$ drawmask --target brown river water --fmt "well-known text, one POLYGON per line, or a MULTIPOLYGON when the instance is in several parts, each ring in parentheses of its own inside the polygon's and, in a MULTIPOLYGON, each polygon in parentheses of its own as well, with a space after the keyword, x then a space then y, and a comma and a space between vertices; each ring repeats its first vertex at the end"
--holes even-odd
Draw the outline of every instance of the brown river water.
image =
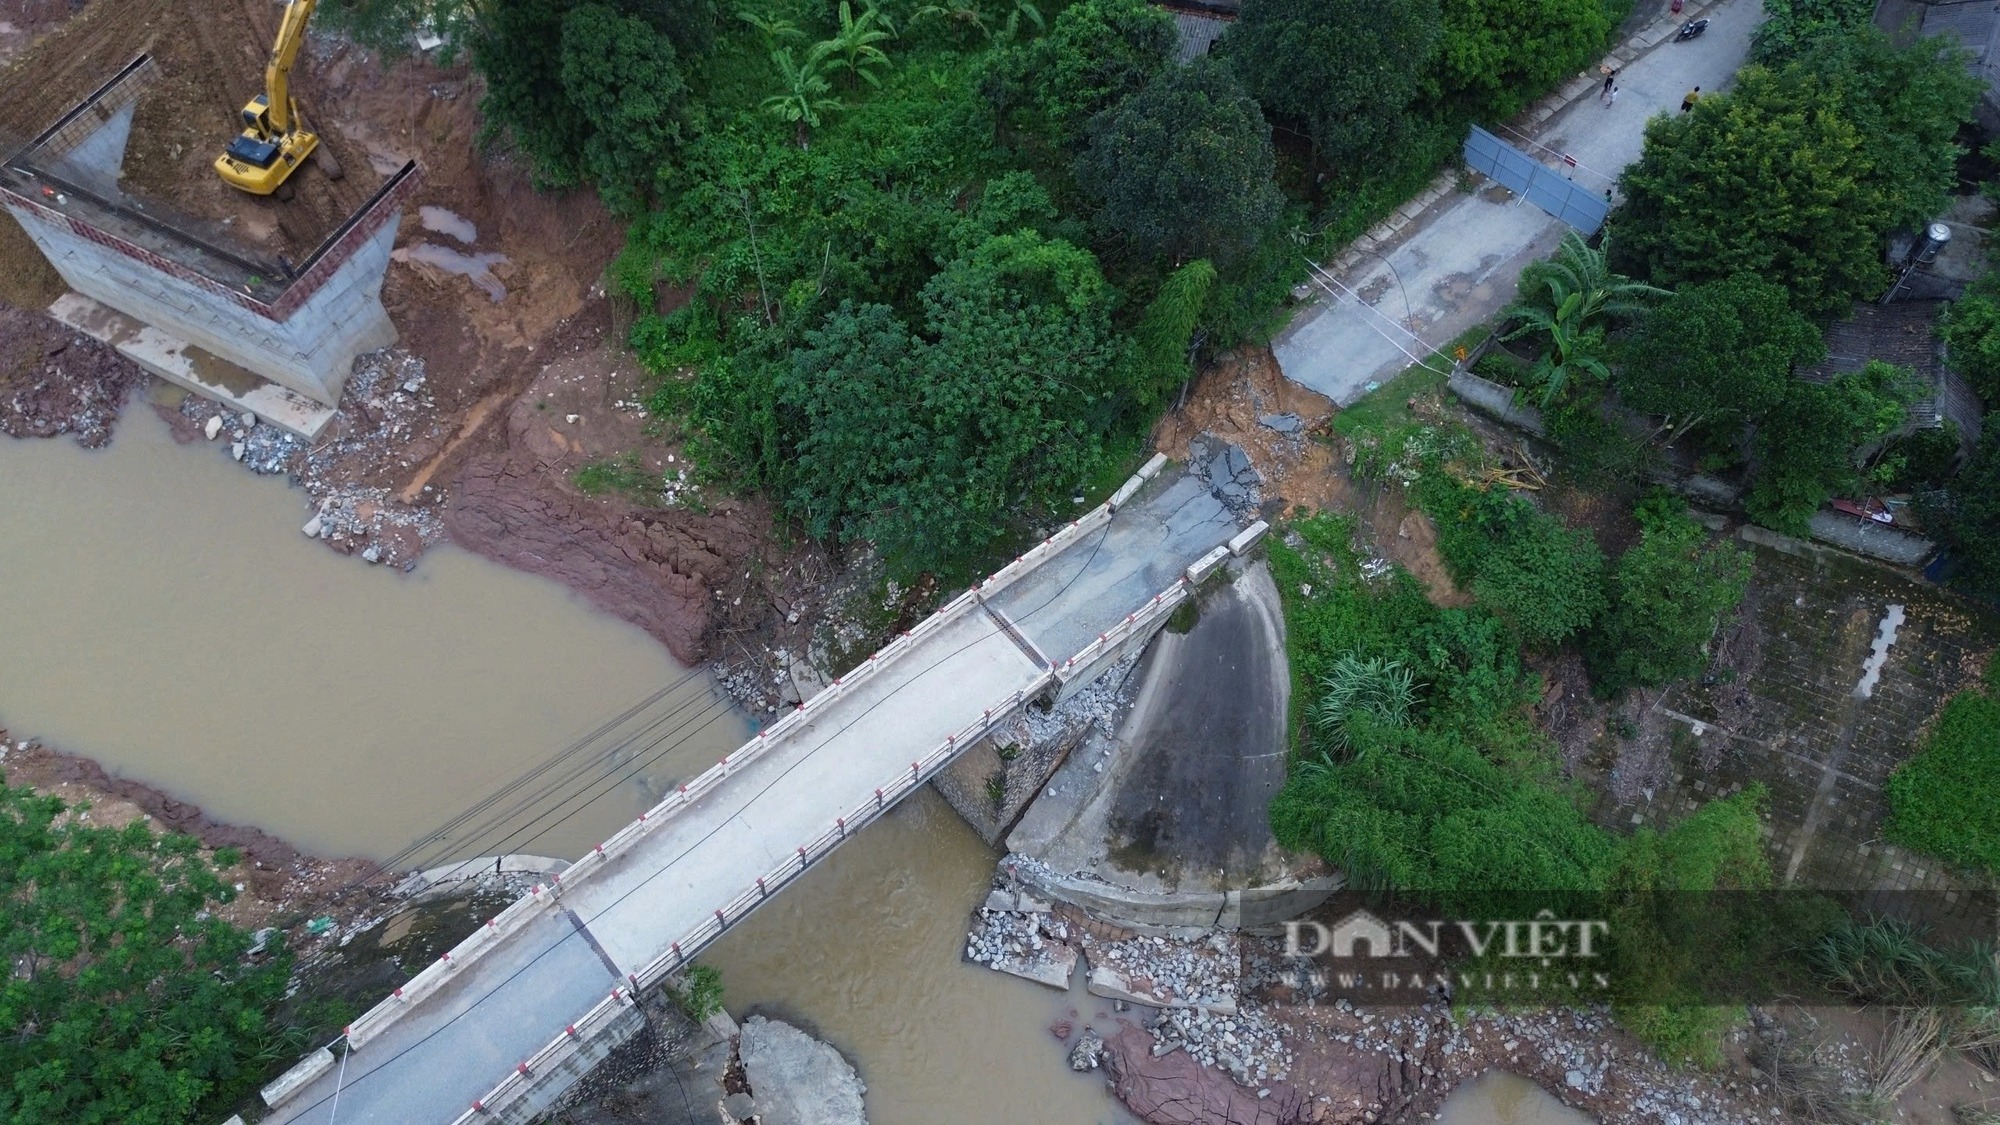
MULTIPOLYGON (((512 841, 509 850, 575 856, 746 737, 748 720, 721 705, 706 674, 687 675, 656 642, 554 585, 445 546, 427 555, 413 574, 395 575, 322 549, 297 533, 308 513, 301 493, 236 466, 218 443, 180 448, 141 406, 128 412, 110 449, 88 453, 65 441, 0 441, 0 724, 202 805, 216 819, 258 826, 317 854, 385 857, 635 702, 677 681, 679 685, 649 713, 680 721, 655 761, 558 826, 512 841)), ((730 1011, 786 1018, 830 1040, 860 1069, 873 1125, 1130 1124, 1098 1076, 1071 1074, 1048 1025, 1109 1015, 1107 1003, 1073 988, 1067 995, 961 962, 968 911, 982 899, 997 857, 928 789, 884 818, 728 935, 705 958, 723 972, 730 1011)), ((1451 1099, 1449 1125, 1565 1125, 1583 1120, 1523 1081, 1493 1074, 1451 1099)))

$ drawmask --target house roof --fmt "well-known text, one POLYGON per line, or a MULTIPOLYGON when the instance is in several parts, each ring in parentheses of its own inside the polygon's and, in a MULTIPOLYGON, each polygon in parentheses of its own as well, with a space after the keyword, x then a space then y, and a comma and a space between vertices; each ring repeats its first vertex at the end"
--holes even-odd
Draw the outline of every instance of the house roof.
POLYGON ((1992 85, 2000 76, 2000 4, 1990 0, 1972 0, 1972 2, 1940 3, 1926 8, 1921 21, 1921 33, 1927 36, 1951 34, 1972 53, 1967 66, 1973 75, 1992 85))
POLYGON ((1898 366, 1912 368, 1925 381, 1935 383, 1942 370, 1942 360, 1934 326, 1943 302, 1924 300, 1905 300, 1884 306, 1872 303, 1856 303, 1848 317, 1828 327, 1823 334, 1829 355, 1823 362, 1801 372, 1800 377, 1823 384, 1837 375, 1861 370, 1871 360, 1881 360, 1898 366))
POLYGON ((1198 7, 1183 7, 1177 4, 1165 6, 1175 20, 1179 41, 1178 62, 1187 63, 1208 53, 1215 42, 1234 20, 1233 14, 1222 14, 1223 10, 1214 5, 1205 5, 1198 7))

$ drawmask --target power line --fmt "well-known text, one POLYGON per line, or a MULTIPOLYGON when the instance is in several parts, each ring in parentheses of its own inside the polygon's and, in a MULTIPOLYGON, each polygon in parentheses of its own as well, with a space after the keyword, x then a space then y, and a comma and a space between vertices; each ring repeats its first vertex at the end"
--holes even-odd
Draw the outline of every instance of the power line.
MULTIPOLYGON (((775 777, 733 813, 647 877, 634 884, 590 918, 580 920, 584 929, 607 914, 730 824, 805 761, 883 703, 957 655, 1006 632, 997 625, 991 632, 985 633, 931 662, 903 683, 869 704, 864 710, 800 756, 799 760, 775 777)), ((569 939, 567 934, 525 962, 463 1010, 418 1039, 383 1059, 379 1064, 356 1078, 359 1085, 459 1021, 569 939)), ((1036 608, 1013 620, 1018 625, 1046 609, 1064 594, 1089 570, 1109 536, 1113 511, 1089 556, 1067 582, 1036 608)), ((327 1100, 323 1097, 299 1109, 294 1116, 308 1112, 327 1100)), ((322 1049, 329 1049, 340 1041, 338 1037, 322 1049)))

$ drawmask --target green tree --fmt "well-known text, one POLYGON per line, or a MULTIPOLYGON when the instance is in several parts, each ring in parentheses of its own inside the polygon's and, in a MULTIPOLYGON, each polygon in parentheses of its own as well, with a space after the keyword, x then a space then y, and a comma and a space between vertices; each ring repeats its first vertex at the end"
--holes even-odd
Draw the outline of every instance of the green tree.
POLYGON ((1269 130, 1258 108, 1226 69, 1206 59, 1162 74, 1144 90, 1091 123, 1089 145, 1076 164, 1076 179, 1100 202, 1093 223, 1107 239, 1143 260, 1205 258, 1227 262, 1256 244, 1265 228, 1278 216, 1283 202, 1273 179, 1274 156, 1269 130))
POLYGON ((2000 600, 2000 428, 1989 427, 1970 461, 1941 494, 1923 496, 1921 506, 1925 526, 1949 551, 1954 567, 1951 584, 1987 600, 2000 600))
POLYGON ((567 94, 576 104, 593 107, 595 128, 584 140, 580 154, 582 175, 597 184, 604 201, 618 213, 634 214, 648 203, 653 180, 680 140, 679 115, 687 93, 672 43, 644 21, 597 3, 573 8, 562 21, 561 81, 567 94))
POLYGON ((1665 296, 1667 292, 1610 271, 1604 250, 1591 248, 1574 230, 1566 234, 1554 258, 1529 265, 1519 281, 1519 299, 1504 312, 1517 323, 1502 339, 1515 339, 1533 333, 1546 334, 1550 345, 1531 371, 1530 380, 1543 387, 1542 404, 1548 406, 1585 376, 1601 383, 1609 380, 1609 369, 1597 355, 1603 346, 1602 322, 1609 318, 1633 318, 1643 313, 1655 297, 1665 296))
POLYGON ((476 8, 469 34, 473 62, 485 81, 483 137, 507 136, 528 160, 539 186, 567 189, 595 179, 612 202, 630 205, 648 195, 659 164, 677 138, 677 118, 684 91, 678 55, 704 49, 712 36, 713 6, 706 0, 622 0, 580 3, 575 0, 511 0, 476 8))
POLYGON ((1748 552, 1727 543, 1710 544, 1706 531, 1680 511, 1650 514, 1642 509, 1642 539, 1620 557, 1610 581, 1609 608, 1585 639, 1584 652, 1594 686, 1601 695, 1614 696, 1631 687, 1654 687, 1696 676, 1708 665, 1707 645, 1725 615, 1741 601, 1749 580, 1751 561, 1748 552))
POLYGON ((1755 439, 1755 473, 1745 507, 1756 522, 1789 535, 1805 535, 1810 518, 1831 497, 1856 490, 1861 486, 1860 457, 1865 450, 1905 421, 1907 405, 1916 395, 1912 372, 1873 360, 1863 370, 1839 375, 1825 385, 1795 379, 1786 387, 1782 402, 1759 427, 1755 439))
POLYGON ((1165 11, 1142 0, 1080 0, 1060 10, 1046 35, 1004 53, 984 89, 1004 115, 1021 106, 1033 116, 1031 129, 1059 147, 1073 148, 1081 144, 1091 119, 1131 98, 1172 65, 1179 42, 1172 18, 1165 11))
POLYGON ((1412 110, 1437 51, 1440 27, 1438 0, 1246 0, 1240 17, 1216 43, 1215 54, 1228 62, 1274 119, 1308 136, 1318 162, 1345 171, 1356 165, 1383 161, 1408 132, 1412 110))
POLYGON ((923 291, 923 331, 914 333, 887 306, 844 304, 808 337, 774 388, 782 410, 797 418, 802 432, 791 468, 788 505, 816 536, 871 540, 899 574, 949 570, 977 559, 1010 522, 1064 499, 1096 455, 1096 434, 1107 428, 1106 405, 1119 390, 1117 374, 1128 369, 1123 344, 1110 325, 1114 295, 1088 251, 1028 232, 996 236, 946 268, 923 291))
MULTIPOLYGON (((57 799, 0 784, 0 961, 9 967, 0 984, 0 1120, 15 1125, 171 1125, 220 1117, 226 1099, 238 1094, 288 1045, 268 1023, 265 1014, 284 995, 290 960, 281 954, 255 966, 245 963, 250 937, 211 912, 233 896, 193 837, 155 834, 140 820, 118 828, 90 826, 57 799)), ((217 852, 218 862, 234 863, 234 855, 217 852)))
POLYGON ((1602 0, 1442 0, 1441 96, 1470 116, 1494 119, 1507 118, 1561 81, 1592 63, 1605 47, 1613 25, 1602 0))
POLYGON ((1207 259, 1196 259, 1176 269, 1166 280, 1133 331, 1134 360, 1142 368, 1132 381, 1139 405, 1148 406, 1193 373, 1189 354, 1195 330, 1218 272, 1207 259))
POLYGON ((1781 286, 1747 274, 1681 288, 1637 330, 1627 348, 1615 385, 1625 404, 1660 419, 1658 433, 1670 445, 1692 432, 1705 431, 1719 444, 1733 445, 1744 425, 1756 422, 1785 400, 1796 370, 1820 361, 1826 352, 1817 326, 1790 307, 1788 294, 1781 286))
POLYGON ((1870 27, 1851 34, 1817 36, 1805 50, 1779 67, 1749 66, 1739 73, 1736 91, 1702 99, 1691 114, 1656 117, 1647 127, 1644 154, 1621 179, 1627 201, 1615 218, 1618 264, 1659 284, 1673 286, 1745 274, 1784 279, 1798 310, 1813 316, 1834 315, 1854 299, 1871 296, 1887 281, 1879 247, 1888 230, 1929 218, 1941 210, 1954 179, 1954 134, 1971 109, 1977 92, 1955 55, 1939 55, 1927 40, 1899 49, 1870 27))
POLYGON ((2000 407, 2000 274, 1990 273, 1973 284, 1961 298, 1946 307, 1940 325, 1950 366, 1964 377, 1989 408, 2000 407))

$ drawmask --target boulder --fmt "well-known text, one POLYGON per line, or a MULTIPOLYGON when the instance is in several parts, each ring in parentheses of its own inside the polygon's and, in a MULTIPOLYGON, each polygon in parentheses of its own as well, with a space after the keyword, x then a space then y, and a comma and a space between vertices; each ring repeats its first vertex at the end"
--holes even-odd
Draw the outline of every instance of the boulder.
POLYGON ((751 1015, 743 1024, 738 1051, 761 1125, 866 1125, 863 1097, 866 1089, 853 1068, 834 1048, 785 1023, 751 1015))

